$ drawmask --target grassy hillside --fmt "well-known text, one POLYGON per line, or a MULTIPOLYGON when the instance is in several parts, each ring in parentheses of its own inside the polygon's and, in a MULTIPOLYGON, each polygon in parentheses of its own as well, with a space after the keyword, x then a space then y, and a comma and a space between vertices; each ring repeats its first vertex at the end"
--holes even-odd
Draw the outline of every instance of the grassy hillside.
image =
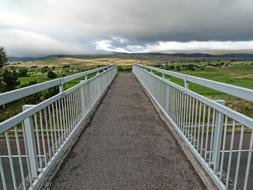
MULTIPOLYGON (((60 58, 54 58, 44 59, 32 61, 23 62, 20 64, 18 64, 18 66, 23 67, 30 67, 35 65, 39 67, 49 66, 50 67, 54 67, 52 66, 58 67, 62 67, 65 65, 71 65, 71 67, 81 68, 81 69, 85 68, 85 69, 94 67, 95 66, 100 65, 117 64, 115 65, 125 66, 132 65, 138 63, 140 63, 140 60, 136 59, 132 59, 112 58, 101 58, 87 59, 77 58, 67 57, 64 57, 60 58)), ((151 60, 153 61, 148 60, 144 60, 143 63, 144 64, 153 63, 157 63, 158 61, 151 60)))

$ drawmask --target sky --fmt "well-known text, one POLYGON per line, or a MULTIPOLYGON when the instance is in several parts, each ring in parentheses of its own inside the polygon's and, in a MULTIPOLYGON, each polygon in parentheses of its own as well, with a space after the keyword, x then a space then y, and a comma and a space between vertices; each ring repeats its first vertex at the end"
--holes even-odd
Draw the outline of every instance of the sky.
POLYGON ((113 52, 136 53, 158 52, 171 53, 183 51, 195 52, 234 51, 253 51, 253 0, 0 0, 0 46, 5 48, 8 56, 21 57, 36 57, 59 54, 70 54, 74 55, 85 54, 104 54, 113 52))

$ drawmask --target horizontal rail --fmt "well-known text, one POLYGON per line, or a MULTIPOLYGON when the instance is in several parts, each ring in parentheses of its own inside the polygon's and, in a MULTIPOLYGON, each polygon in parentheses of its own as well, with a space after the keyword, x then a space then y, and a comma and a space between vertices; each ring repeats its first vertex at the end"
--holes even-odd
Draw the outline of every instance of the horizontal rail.
POLYGON ((197 77, 185 74, 169 71, 153 67, 144 65, 136 64, 140 67, 154 71, 158 72, 162 74, 168 75, 174 77, 184 80, 186 82, 191 82, 205 87, 229 94, 233 96, 247 100, 253 102, 253 90, 237 86, 224 83, 210 80, 197 77))
POLYGON ((102 67, 86 71, 82 72, 72 75, 56 79, 33 85, 26 87, 18 89, 3 93, 0 94, 0 106, 17 100, 28 96, 34 94, 43 90, 57 86, 61 86, 65 83, 82 77, 92 73, 97 73, 95 72, 101 71, 110 67, 112 66, 104 66, 106 67, 102 67))
POLYGON ((249 117, 230 108, 206 97, 199 94, 195 92, 185 88, 168 80, 167 80, 147 71, 145 71, 153 77, 161 81, 166 84, 175 88, 199 100, 217 110, 231 117, 236 119, 240 123, 245 125, 252 129, 253 129, 253 119, 249 117))
MULTIPOLYGON (((0 134, 8 129, 24 120, 24 119, 29 117, 40 110, 41 110, 54 102, 55 102, 61 98, 62 98, 74 91, 75 89, 80 88, 80 86, 95 80, 95 78, 99 77, 100 76, 96 76, 86 80, 85 81, 70 88, 44 101, 31 108, 24 111, 0 123, 0 134)), ((89 72, 87 73, 91 73, 93 72, 89 72)), ((78 78, 80 78, 79 76, 78 78)))

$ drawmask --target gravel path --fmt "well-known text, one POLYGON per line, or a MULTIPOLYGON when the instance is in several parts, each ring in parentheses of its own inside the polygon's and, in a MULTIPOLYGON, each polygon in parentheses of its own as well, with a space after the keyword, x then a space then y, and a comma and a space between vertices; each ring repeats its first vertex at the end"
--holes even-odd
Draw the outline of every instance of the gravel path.
POLYGON ((69 155, 55 178, 51 188, 54 189, 113 189, 118 190, 145 189, 176 189, 189 190, 205 189, 203 184, 184 155, 176 141, 156 112, 149 100, 132 74, 119 74, 95 114, 87 129, 82 133, 80 138, 69 155))

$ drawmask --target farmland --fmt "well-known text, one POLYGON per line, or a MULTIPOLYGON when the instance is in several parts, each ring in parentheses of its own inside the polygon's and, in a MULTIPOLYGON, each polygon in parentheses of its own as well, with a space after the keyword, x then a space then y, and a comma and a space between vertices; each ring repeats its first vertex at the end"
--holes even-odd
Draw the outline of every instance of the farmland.
MULTIPOLYGON (((212 67, 205 65, 193 70, 186 70, 182 69, 178 72, 195 76, 212 80, 216 81, 230 84, 251 89, 253 89, 253 65, 246 63, 239 63, 241 64, 235 63, 237 64, 232 64, 228 66, 220 67, 212 67)), ((220 92, 195 84, 190 83, 189 86, 190 89, 202 95, 212 99, 217 99, 215 100, 221 99, 225 100, 227 106, 240 112, 253 117, 253 103, 243 100, 232 95, 227 94, 220 92)), ((179 79, 171 77, 166 77, 172 81, 182 86, 184 85, 183 81, 179 79)))
MULTIPOLYGON (((244 87, 253 89, 253 65, 251 60, 243 60, 231 61, 227 60, 207 59, 198 60, 194 59, 172 59, 168 60, 154 59, 143 59, 141 62, 140 59, 132 58, 84 58, 62 57, 52 57, 52 58, 33 60, 35 61, 28 61, 20 62, 17 64, 9 65, 10 68, 18 71, 20 69, 27 69, 27 76, 22 77, 18 77, 19 85, 16 87, 19 88, 38 83, 44 82, 50 80, 47 76, 48 71, 52 71, 56 73, 57 77, 63 77, 82 71, 110 64, 117 64, 119 71, 131 72, 131 65, 137 63, 149 64, 149 65, 169 70, 218 81, 244 87), (189 64, 194 67, 188 68, 189 64)), ((230 95, 219 92, 194 84, 190 84, 189 88, 196 92, 197 92, 212 99, 222 99, 226 100, 226 105, 248 115, 253 116, 253 107, 252 103, 236 98, 230 95)), ((11 105, 6 106, 12 109, 11 113, 8 112, 9 109, 1 109, 0 112, 1 117, 0 118, 1 121, 10 116, 19 112, 21 108, 15 104, 11 105)), ((79 80, 75 80, 68 83, 64 86, 65 89, 69 88, 79 82, 79 80)), ((183 81, 175 78, 167 77, 172 81, 177 83, 183 86, 183 81)), ((45 95, 39 95, 35 102, 42 101, 45 95)), ((35 103, 33 102, 25 101, 27 103, 35 103)), ((22 104, 20 102, 16 104, 22 104)))

